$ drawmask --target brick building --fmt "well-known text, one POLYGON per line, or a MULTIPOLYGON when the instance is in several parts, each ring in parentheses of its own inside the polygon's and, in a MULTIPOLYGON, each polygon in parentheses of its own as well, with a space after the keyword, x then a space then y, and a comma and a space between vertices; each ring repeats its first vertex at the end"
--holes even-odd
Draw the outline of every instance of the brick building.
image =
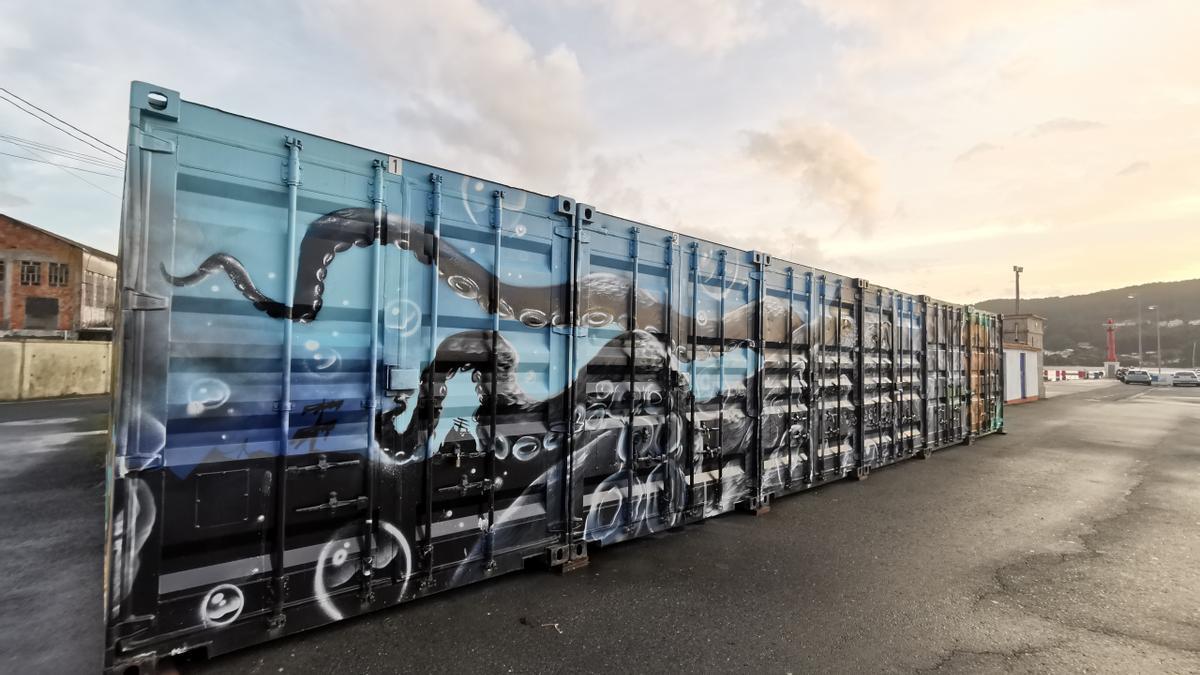
POLYGON ((117 260, 114 256, 0 213, 0 337, 110 338, 112 331, 116 298, 117 260))

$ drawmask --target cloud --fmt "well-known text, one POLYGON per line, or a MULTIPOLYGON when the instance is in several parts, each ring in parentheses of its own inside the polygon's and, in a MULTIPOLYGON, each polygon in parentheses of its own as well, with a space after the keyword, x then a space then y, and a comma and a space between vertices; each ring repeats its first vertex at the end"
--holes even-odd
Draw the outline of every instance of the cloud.
POLYGON ((760 16, 761 3, 756 1, 722 0, 673 0, 666 2, 639 0, 605 0, 600 3, 623 36, 639 41, 662 41, 676 48, 703 54, 720 54, 766 33, 767 26, 760 16))
POLYGON ((1144 171, 1150 168, 1150 163, 1145 161, 1136 161, 1131 163, 1115 174, 1122 177, 1144 171))
POLYGON ((639 155, 598 154, 591 158, 586 167, 589 174, 585 186, 585 199, 591 204, 604 212, 636 219, 645 218, 646 196, 643 191, 632 185, 624 178, 633 172, 644 168, 644 159, 639 155))
POLYGON ((375 105, 390 105, 406 135, 429 134, 440 144, 443 161, 477 172, 499 173, 514 181, 525 180, 546 191, 561 189, 565 174, 591 135, 591 122, 586 104, 584 75, 574 52, 562 43, 540 52, 499 14, 474 0, 406 3, 360 0, 350 6, 305 5, 308 21, 344 44, 359 49, 373 74, 387 83, 387 90, 374 92, 375 105))
POLYGON ((15 207, 26 206, 30 204, 30 200, 20 195, 15 194, 2 191, 0 191, 0 206, 7 207, 15 207))
POLYGON ((1059 15, 1084 0, 1010 0, 1000 3, 987 0, 926 0, 914 3, 903 0, 803 0, 805 4, 834 28, 861 34, 848 42, 843 54, 843 64, 853 72, 872 71, 898 67, 923 66, 952 60, 959 49, 978 41, 982 36, 1007 30, 1018 30, 1059 15))
POLYGON ((985 142, 975 145, 955 158, 955 162, 966 162, 980 155, 995 151, 1001 149, 1001 147, 985 142))
MULTIPOLYGON (((0 207, 18 207, 30 205, 30 200, 25 196, 12 192, 7 189, 0 189, 0 207)), ((13 179, 14 172, 9 163, 11 161, 5 158, 0 161, 0 185, 10 189, 16 185, 13 179)))
POLYGON ((864 233, 871 233, 877 223, 881 209, 882 184, 879 165, 852 136, 827 124, 812 124, 790 121, 781 124, 772 132, 752 131, 745 132, 748 140, 744 150, 749 158, 763 167, 782 175, 786 179, 798 181, 807 196, 832 208, 843 216, 847 224, 864 233))
POLYGON ((946 230, 906 233, 902 235, 879 237, 870 239, 842 240, 833 242, 824 248, 831 254, 846 254, 850 253, 871 254, 893 252, 903 250, 924 250, 985 240, 1005 239, 1020 236, 1034 236, 1043 234, 1047 229, 1044 224, 1032 222, 1021 223, 997 224, 946 230))
POLYGON ((1040 137, 1048 134, 1077 132, 1086 131, 1103 127, 1104 125, 1098 122, 1072 118, 1060 117, 1040 123, 1032 128, 1029 133, 1033 137, 1040 137))

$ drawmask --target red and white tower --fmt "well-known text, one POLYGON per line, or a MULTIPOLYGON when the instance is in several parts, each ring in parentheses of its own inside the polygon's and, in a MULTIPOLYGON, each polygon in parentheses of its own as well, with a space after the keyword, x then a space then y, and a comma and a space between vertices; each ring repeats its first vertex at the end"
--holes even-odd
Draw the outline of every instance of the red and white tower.
POLYGON ((1106 377, 1115 377, 1117 369, 1119 365, 1116 349, 1115 328, 1115 324, 1112 318, 1109 318, 1106 324, 1107 338, 1107 354, 1105 364, 1106 377))

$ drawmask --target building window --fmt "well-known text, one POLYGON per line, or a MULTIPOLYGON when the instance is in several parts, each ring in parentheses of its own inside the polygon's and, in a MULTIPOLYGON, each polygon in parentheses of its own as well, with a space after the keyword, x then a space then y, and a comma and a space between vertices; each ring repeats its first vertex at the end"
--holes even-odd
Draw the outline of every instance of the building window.
POLYGON ((49 263, 48 268, 48 278, 50 286, 64 287, 68 285, 69 272, 69 268, 67 264, 59 263, 49 263))
POLYGON ((6 261, 0 259, 0 285, 5 281, 6 265, 6 261))
POLYGON ((21 265, 20 284, 24 286, 37 286, 41 284, 41 263, 32 261, 21 261, 21 265))

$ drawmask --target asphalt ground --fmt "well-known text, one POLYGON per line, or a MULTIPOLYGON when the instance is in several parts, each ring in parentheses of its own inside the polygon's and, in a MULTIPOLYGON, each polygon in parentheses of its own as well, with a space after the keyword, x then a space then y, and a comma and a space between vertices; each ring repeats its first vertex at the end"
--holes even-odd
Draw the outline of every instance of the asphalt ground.
MULTIPOLYGON (((594 552, 590 567, 562 577, 537 571, 515 574, 207 661, 175 663, 183 673, 594 672, 602 671, 929 672, 1200 672, 1200 390, 1132 387, 1115 383, 1008 409, 1008 432, 873 473, 864 483, 847 481, 779 500, 764 517, 732 514, 675 532, 594 552)), ((88 672, 100 660, 101 434, 85 435, 104 423, 92 401, 0 406, 0 521, 15 554, 0 558, 0 672, 88 672)))
POLYGON ((6 545, 0 560, 0 673, 90 673, 99 671, 103 649, 102 568, 104 532, 104 461, 109 400, 106 396, 0 404, 0 532, 6 545))

